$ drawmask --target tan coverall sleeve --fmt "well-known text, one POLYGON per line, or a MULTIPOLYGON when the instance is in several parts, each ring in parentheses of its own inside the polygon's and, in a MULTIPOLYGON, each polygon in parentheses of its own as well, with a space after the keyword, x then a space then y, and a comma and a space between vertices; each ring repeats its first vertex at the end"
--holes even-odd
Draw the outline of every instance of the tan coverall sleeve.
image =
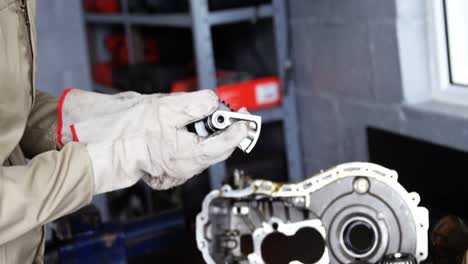
POLYGON ((91 164, 85 145, 77 143, 69 143, 60 151, 49 151, 38 155, 31 160, 27 166, 21 166, 1 167, 0 172, 0 244, 5 243, 39 226, 52 221, 64 215, 72 212, 91 202, 94 186, 91 164))
POLYGON ((31 158, 43 152, 56 149, 57 108, 59 102, 59 98, 36 90, 35 93, 35 101, 30 113, 23 136, 20 143, 22 149, 27 157, 31 158))
POLYGON ((28 158, 32 158, 26 166, 0 167, 0 245, 16 238, 35 228, 72 212, 90 203, 93 195, 94 185, 91 162, 85 146, 78 143, 67 144, 61 151, 56 151, 56 135, 58 98, 49 95, 36 90, 35 102, 28 117, 23 136, 20 143, 22 149, 28 158))

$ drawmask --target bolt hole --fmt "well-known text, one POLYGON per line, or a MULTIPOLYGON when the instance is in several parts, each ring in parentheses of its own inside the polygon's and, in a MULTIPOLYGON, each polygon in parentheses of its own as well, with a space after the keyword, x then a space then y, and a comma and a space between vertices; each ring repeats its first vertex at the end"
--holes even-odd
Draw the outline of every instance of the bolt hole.
POLYGON ((375 245, 377 238, 374 230, 372 226, 368 223, 364 221, 360 220, 354 220, 347 224, 344 230, 343 236, 344 246, 349 250, 355 254, 359 255, 363 255, 369 253, 375 245))

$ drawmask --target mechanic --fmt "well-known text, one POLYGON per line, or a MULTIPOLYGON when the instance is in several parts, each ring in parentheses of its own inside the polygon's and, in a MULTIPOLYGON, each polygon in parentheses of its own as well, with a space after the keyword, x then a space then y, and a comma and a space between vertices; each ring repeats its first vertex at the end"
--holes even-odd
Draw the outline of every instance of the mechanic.
POLYGON ((223 132, 207 138, 201 138, 187 131, 185 126, 210 114, 218 107, 218 99, 212 91, 204 91, 167 95, 142 95, 132 92, 113 95, 103 95, 74 89, 65 91, 61 98, 56 98, 36 90, 34 86, 36 57, 35 0, 0 0, 0 160, 3 164, 0 170, 0 263, 42 263, 44 251, 44 225, 62 216, 73 212, 90 203, 94 195, 131 186, 142 178, 154 189, 165 189, 179 185, 213 164, 229 157, 236 147, 247 135, 247 125, 239 121, 223 132))

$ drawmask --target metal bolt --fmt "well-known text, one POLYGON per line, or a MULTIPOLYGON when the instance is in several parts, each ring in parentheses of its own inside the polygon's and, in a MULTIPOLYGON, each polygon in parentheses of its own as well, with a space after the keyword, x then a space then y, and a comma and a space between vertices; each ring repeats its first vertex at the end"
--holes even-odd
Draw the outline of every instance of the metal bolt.
POLYGON ((265 191, 268 191, 272 189, 273 187, 272 183, 267 181, 266 181, 262 183, 261 188, 262 189, 265 191))
POLYGON ((377 214, 377 219, 384 219, 385 217, 386 216, 382 213, 380 212, 378 213, 377 214))
POLYGON ((237 247, 237 241, 233 240, 227 240, 223 241, 222 245, 224 248, 233 249, 237 247))
POLYGON ((293 199, 293 203, 297 206, 303 206, 305 204, 305 200, 304 197, 296 197, 293 199))
POLYGON ((358 177, 353 183, 353 187, 355 191, 362 194, 368 192, 370 185, 370 184, 367 178, 362 177, 358 177))

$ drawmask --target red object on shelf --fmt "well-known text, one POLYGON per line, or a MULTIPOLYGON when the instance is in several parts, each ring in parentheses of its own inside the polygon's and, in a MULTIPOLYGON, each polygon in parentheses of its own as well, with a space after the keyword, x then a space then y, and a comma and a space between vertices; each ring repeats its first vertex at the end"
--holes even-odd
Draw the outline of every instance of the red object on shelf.
POLYGON ((236 111, 243 107, 250 111, 257 110, 263 108, 275 106, 281 104, 282 100, 280 81, 278 77, 266 77, 220 86, 216 89, 216 93, 220 99, 230 105, 232 110, 236 111))
POLYGON ((146 37, 144 41, 144 59, 146 63, 155 63, 159 62, 160 58, 159 48, 157 40, 155 37, 146 37))
POLYGON ((105 40, 105 44, 108 50, 110 51, 112 59, 112 63, 116 65, 126 65, 129 63, 128 48, 127 38, 126 38, 125 34, 121 33, 114 33, 107 35, 105 40))
MULTIPOLYGON (((220 100, 224 101, 230 106, 232 110, 236 111, 243 107, 250 111, 257 110, 263 108, 275 106, 281 104, 282 100, 282 96, 279 77, 265 77, 252 80, 243 81, 219 86, 215 91, 220 100)), ((195 78, 177 81, 172 84, 171 92, 188 92, 197 90, 197 79, 195 78)), ((217 73, 218 77, 228 74, 220 72, 217 73)))
MULTIPOLYGON (((128 44, 126 36, 124 33, 112 33, 107 35, 105 41, 105 45, 111 54, 112 60, 113 65, 127 65, 129 62, 128 48, 128 44)), ((144 36, 144 63, 155 63, 159 62, 160 57, 158 44, 156 38, 152 37, 144 36)))
POLYGON ((97 83, 105 86, 112 87, 112 68, 111 63, 99 63, 93 65, 93 78, 95 81, 97 83))
POLYGON ((83 0, 83 4, 84 8, 87 12, 96 13, 116 13, 120 12, 120 7, 119 0, 83 0))

